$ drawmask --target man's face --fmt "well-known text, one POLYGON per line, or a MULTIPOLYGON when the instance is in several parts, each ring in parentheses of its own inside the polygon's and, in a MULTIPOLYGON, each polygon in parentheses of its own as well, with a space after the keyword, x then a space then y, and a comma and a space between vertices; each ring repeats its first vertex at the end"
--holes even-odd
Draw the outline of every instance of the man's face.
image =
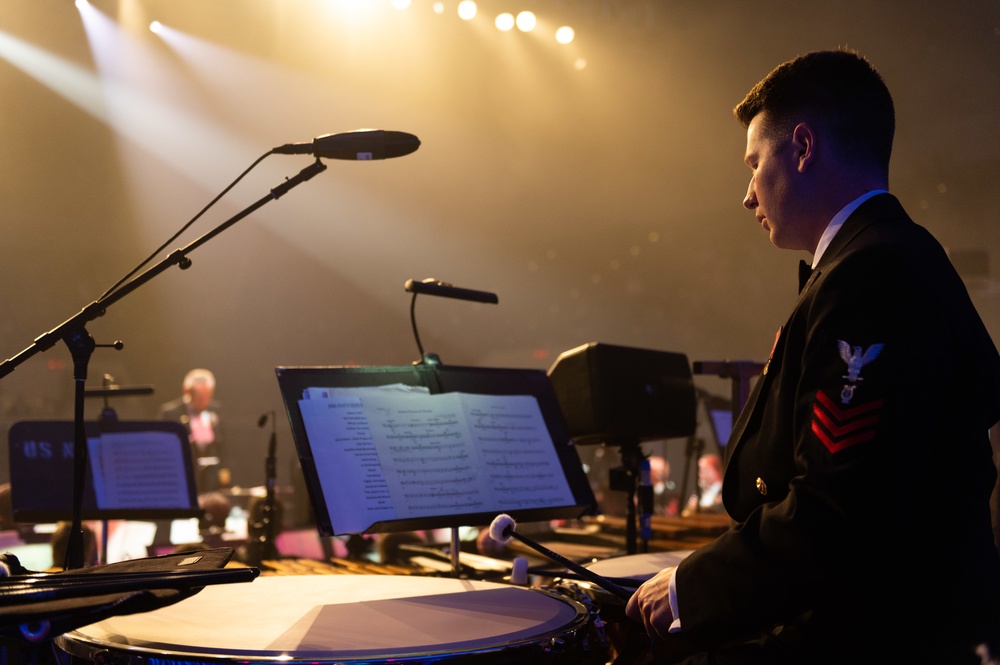
POLYGON ((761 113, 754 117, 747 129, 747 145, 744 161, 751 170, 752 175, 743 206, 754 212, 757 220, 768 234, 773 245, 783 249, 801 249, 813 252, 816 246, 807 236, 806 222, 802 208, 802 178, 799 172, 799 148, 786 132, 767 132, 767 113, 761 113))
POLYGON ((195 411, 201 411, 207 409, 213 397, 213 386, 203 381, 195 381, 189 388, 190 404, 195 411))

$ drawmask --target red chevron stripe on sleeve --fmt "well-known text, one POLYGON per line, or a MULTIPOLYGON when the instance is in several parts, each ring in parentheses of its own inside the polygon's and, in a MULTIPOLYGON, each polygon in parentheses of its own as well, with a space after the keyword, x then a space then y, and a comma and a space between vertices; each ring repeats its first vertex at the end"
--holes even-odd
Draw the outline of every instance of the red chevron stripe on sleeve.
POLYGON ((880 399, 845 409, 841 408, 827 395, 822 391, 817 391, 816 398, 813 407, 812 431, 828 450, 833 453, 874 438, 884 400, 880 399))

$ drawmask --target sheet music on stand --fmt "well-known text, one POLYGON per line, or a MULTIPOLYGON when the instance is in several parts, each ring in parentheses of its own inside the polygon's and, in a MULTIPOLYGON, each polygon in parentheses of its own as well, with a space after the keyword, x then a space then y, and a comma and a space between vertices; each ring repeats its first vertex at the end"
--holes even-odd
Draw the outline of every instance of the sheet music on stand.
POLYGON ((573 518, 594 510, 596 502, 544 371, 439 366, 373 367, 280 367, 276 370, 320 535, 339 535, 489 524, 502 511, 525 521, 573 518))
MULTIPOLYGON (((84 519, 158 519, 200 517, 192 461, 185 427, 179 423, 163 421, 116 421, 111 427, 103 427, 97 422, 86 422, 88 454, 88 481, 85 488, 82 515, 84 519)), ((22 421, 13 424, 9 432, 9 455, 12 489, 12 507, 15 519, 21 522, 51 522, 72 519, 73 451, 73 421, 22 421)))

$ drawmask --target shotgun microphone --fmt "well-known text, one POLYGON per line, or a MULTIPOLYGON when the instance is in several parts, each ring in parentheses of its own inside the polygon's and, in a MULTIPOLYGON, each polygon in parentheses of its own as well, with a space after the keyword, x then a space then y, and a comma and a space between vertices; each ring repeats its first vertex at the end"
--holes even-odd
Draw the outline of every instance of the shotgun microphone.
POLYGON ((421 281, 410 279, 404 283, 404 290, 416 294, 424 294, 470 301, 494 304, 498 304, 498 297, 495 293, 458 287, 446 282, 432 278, 428 278, 421 281))
POLYGON ((348 132, 322 135, 309 142, 287 144, 274 148, 271 152, 277 154, 311 154, 319 158, 325 158, 362 161, 379 160, 407 155, 417 150, 422 142, 414 135, 406 132, 368 129, 361 129, 348 132))

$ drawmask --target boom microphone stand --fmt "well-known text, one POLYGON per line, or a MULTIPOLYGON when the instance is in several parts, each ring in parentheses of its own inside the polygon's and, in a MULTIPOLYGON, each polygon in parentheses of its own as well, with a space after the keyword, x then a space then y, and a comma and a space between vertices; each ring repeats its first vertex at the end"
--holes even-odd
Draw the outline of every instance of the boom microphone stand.
POLYGON ((89 359, 97 345, 86 329, 86 324, 105 314, 107 308, 169 268, 176 265, 183 270, 192 265, 188 254, 271 201, 279 198, 296 186, 310 179, 327 168, 317 157, 315 162, 278 186, 256 202, 207 233, 185 246, 174 251, 158 263, 106 295, 84 307, 81 311, 58 326, 36 338, 32 344, 16 355, 0 364, 0 379, 8 375, 20 364, 36 354, 49 349, 60 340, 64 341, 70 350, 74 363, 75 398, 74 415, 74 463, 72 527, 66 558, 66 569, 83 567, 82 506, 88 454, 85 431, 84 410, 85 384, 89 359))

